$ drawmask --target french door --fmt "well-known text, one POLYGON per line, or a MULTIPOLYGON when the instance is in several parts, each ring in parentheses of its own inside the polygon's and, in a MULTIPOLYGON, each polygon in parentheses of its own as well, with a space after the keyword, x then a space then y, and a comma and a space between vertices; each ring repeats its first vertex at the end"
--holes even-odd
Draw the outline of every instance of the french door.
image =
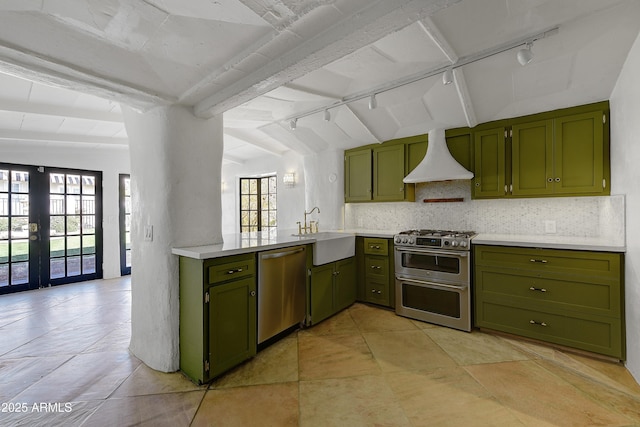
POLYGON ((6 164, 0 163, 0 294, 93 279, 102 278, 102 172, 6 164))

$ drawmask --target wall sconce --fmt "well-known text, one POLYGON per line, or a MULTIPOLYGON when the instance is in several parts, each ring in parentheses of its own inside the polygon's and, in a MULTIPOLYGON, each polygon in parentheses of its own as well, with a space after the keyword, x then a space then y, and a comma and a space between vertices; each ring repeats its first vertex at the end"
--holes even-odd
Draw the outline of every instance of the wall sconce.
POLYGON ((294 187, 296 183, 296 179, 295 174, 294 172, 284 173, 282 181, 287 187, 294 187))

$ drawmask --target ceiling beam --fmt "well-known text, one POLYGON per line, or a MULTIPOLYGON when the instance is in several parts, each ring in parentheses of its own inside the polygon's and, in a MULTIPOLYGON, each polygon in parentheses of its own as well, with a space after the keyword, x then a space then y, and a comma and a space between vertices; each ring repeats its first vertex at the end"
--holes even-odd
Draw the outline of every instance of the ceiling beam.
POLYGON ((0 132, 0 140, 17 140, 43 142, 79 143, 96 144, 104 144, 118 146, 128 146, 128 138, 107 137, 71 134, 62 134, 46 132, 15 130, 2 129, 0 132))
POLYGON ((462 68, 457 68, 453 70, 454 76, 454 83, 455 83, 458 95, 467 123, 468 127, 472 128, 479 124, 472 103, 462 68))
POLYGON ((419 26, 431 39, 434 43, 442 52, 452 64, 458 61, 459 58, 455 51, 430 17, 426 17, 418 21, 419 26))
MULTIPOLYGON (((213 94, 196 103, 193 112, 200 117, 210 117, 228 110, 244 103, 319 68, 378 40, 390 33, 397 31, 418 20, 429 16, 446 7, 459 2, 461 0, 396 0, 392 1, 379 0, 368 2, 367 6, 348 15, 344 15, 342 19, 335 21, 319 34, 302 41, 296 46, 277 58, 272 58, 265 65, 217 91, 213 94)), ((290 44, 292 32, 296 37, 295 25, 278 34, 266 49, 274 48, 278 44, 290 44)), ((241 69, 240 63, 225 72, 236 73, 241 69)))
POLYGON ((0 111, 16 112, 61 117, 69 117, 79 119, 116 123, 123 123, 123 119, 121 114, 116 112, 90 110, 85 108, 71 107, 64 105, 55 105, 20 101, 5 99, 0 99, 0 111))
POLYGON ((246 143, 251 145, 269 154, 281 157, 285 153, 278 150, 273 149, 263 142, 256 139, 253 139, 240 130, 232 128, 224 128, 224 134, 231 136, 246 143))

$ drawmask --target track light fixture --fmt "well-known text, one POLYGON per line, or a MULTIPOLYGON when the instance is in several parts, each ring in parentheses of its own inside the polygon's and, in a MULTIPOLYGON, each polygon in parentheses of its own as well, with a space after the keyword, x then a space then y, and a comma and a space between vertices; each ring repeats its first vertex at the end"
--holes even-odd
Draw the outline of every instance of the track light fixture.
POLYGON ((518 51, 516 56, 519 63, 523 66, 527 65, 533 58, 533 53, 531 50, 533 43, 534 42, 528 42, 527 44, 526 42, 526 47, 518 51))
POLYGON ((444 85, 448 85, 452 83, 454 78, 453 71, 450 67, 449 69, 445 70, 443 74, 442 75, 442 80, 444 85))
POLYGON ((291 122, 289 123, 290 127, 291 130, 295 130, 297 127, 297 118, 295 118, 289 121, 291 122))
POLYGON ((328 109, 325 109, 324 112, 324 121, 329 122, 331 118, 330 113, 328 109))
POLYGON ((376 94, 372 94, 369 101, 369 109, 372 110, 376 108, 377 106, 376 94))

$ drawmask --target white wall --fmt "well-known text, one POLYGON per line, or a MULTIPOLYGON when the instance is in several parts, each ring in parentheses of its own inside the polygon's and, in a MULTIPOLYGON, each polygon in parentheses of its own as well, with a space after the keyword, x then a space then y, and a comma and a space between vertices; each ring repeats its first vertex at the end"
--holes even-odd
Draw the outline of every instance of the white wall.
POLYGON ((305 194, 305 177, 302 157, 292 151, 285 153, 282 157, 266 155, 258 160, 247 162, 241 165, 233 164, 224 165, 222 169, 222 179, 223 183, 222 196, 222 226, 223 234, 230 234, 239 232, 239 197, 238 180, 242 177, 251 177, 274 173, 278 175, 277 191, 277 220, 279 229, 295 229, 297 221, 303 221, 305 194), (282 183, 283 174, 294 171, 297 181, 295 187, 288 187, 282 183))
POLYGON ((21 141, 9 141, 1 140, 0 145, 0 158, 1 162, 29 165, 68 168, 98 171, 103 172, 103 260, 104 266, 103 270, 104 278, 120 277, 119 229, 119 193, 119 174, 130 174, 129 151, 125 148, 111 147, 105 146, 88 148, 75 144, 71 145, 60 143, 41 143, 21 141))
POLYGON ((619 193, 626 194, 627 247, 625 272, 627 347, 627 367, 638 382, 640 382, 640 239, 640 170, 640 78, 640 35, 631 49, 610 99, 611 114, 612 170, 612 189, 619 193))

